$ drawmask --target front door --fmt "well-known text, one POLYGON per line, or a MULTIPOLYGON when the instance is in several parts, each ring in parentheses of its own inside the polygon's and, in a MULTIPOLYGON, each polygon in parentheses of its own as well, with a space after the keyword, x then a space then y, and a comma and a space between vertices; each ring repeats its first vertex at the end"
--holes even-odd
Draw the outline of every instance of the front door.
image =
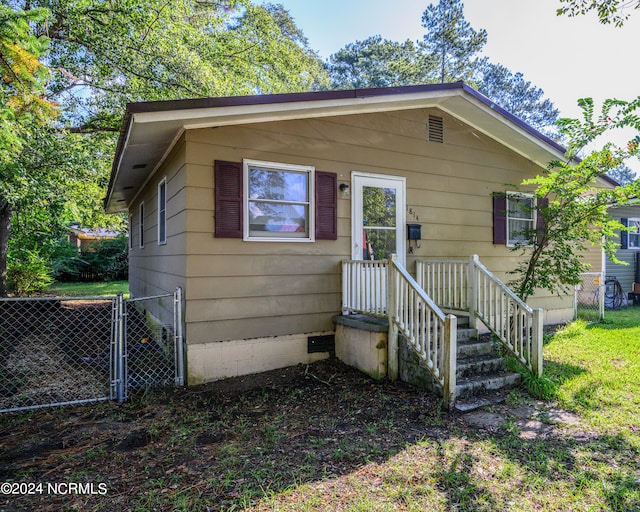
POLYGON ((357 260, 380 260, 388 258, 392 254, 397 254, 399 263, 405 266, 405 179, 400 177, 354 172, 352 176, 353 210, 352 214, 353 224, 353 250, 352 259, 357 260))

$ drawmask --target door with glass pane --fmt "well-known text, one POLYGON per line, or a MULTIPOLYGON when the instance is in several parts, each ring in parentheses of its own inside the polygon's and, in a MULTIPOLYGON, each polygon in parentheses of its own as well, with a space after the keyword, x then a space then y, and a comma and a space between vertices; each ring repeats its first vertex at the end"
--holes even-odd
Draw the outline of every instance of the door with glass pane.
POLYGON ((405 265, 405 242, 404 238, 405 212, 405 178, 358 173, 353 173, 353 250, 352 259, 357 260, 380 260, 388 258, 392 254, 397 254, 400 263, 405 265))
POLYGON ((385 266, 373 263, 367 265, 366 260, 378 261, 389 258, 391 254, 396 254, 400 264, 405 265, 405 247, 404 236, 405 214, 405 180, 401 178, 359 173, 354 173, 352 177, 353 188, 352 213, 353 224, 352 229, 352 260, 365 260, 351 277, 354 281, 352 284, 350 302, 359 310, 378 314, 386 311, 387 272, 385 266))

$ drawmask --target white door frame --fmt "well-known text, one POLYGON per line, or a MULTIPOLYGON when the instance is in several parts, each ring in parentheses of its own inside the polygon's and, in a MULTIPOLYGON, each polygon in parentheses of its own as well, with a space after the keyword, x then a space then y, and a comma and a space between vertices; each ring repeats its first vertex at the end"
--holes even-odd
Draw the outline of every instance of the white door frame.
POLYGON ((392 188, 396 190, 396 250, 399 263, 405 266, 406 258, 406 225, 406 178, 402 177, 353 171, 351 176, 352 180, 352 259, 361 261, 363 252, 362 242, 363 238, 362 197, 363 186, 383 188, 392 188))

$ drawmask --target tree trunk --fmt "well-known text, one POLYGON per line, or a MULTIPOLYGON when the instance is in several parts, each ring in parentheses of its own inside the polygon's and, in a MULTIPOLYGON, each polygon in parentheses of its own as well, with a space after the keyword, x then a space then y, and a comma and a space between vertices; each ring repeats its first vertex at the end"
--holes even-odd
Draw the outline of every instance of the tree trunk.
POLYGON ((0 297, 6 297, 8 292, 7 287, 7 257, 10 231, 13 212, 11 205, 7 202, 0 200, 0 297))

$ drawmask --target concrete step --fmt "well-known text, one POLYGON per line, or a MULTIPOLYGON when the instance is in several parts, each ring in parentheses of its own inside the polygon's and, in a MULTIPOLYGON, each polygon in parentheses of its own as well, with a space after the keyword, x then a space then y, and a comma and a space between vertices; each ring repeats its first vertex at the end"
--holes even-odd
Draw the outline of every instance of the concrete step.
POLYGON ((505 368, 504 358, 491 354, 482 354, 477 356, 467 357, 459 357, 457 361, 456 372, 457 378, 460 379, 469 376, 503 372, 505 368))
POLYGON ((491 354, 493 351, 493 345, 491 341, 481 341, 474 338, 464 340, 458 340, 457 347, 457 354, 458 358, 464 357, 468 357, 491 354))
POLYGON ((503 390, 491 391, 471 396, 463 397, 460 399, 456 400, 454 408, 459 411, 465 413, 481 408, 502 403, 506 401, 509 392, 508 388, 503 390))
POLYGON ((491 391, 502 390, 517 386, 521 380, 521 374, 509 372, 501 372, 482 375, 476 375, 463 378, 457 381, 456 390, 456 394, 457 398, 473 396, 491 391))
POLYGON ((456 315, 457 319, 457 327, 460 328, 468 328, 469 326, 469 317, 467 316, 460 315, 456 315))
POLYGON ((467 327, 457 327, 457 338, 458 342, 465 341, 477 338, 478 334, 478 330, 467 327))

